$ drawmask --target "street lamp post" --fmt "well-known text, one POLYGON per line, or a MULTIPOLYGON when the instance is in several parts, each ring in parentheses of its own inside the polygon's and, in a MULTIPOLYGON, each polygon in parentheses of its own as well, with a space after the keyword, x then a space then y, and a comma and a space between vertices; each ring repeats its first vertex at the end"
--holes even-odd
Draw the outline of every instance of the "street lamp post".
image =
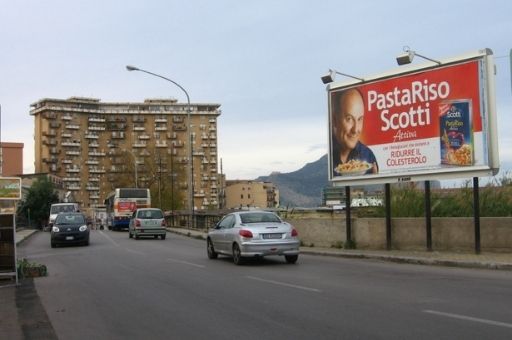
POLYGON ((136 66, 127 65, 126 68, 129 71, 138 71, 149 74, 156 77, 163 79, 172 83, 182 90, 185 94, 187 99, 187 125, 188 137, 187 135, 188 143, 188 152, 189 156, 188 165, 189 174, 188 178, 189 198, 189 209, 190 213, 189 226, 190 226, 191 219, 193 223, 194 215, 194 192, 193 169, 193 148, 192 144, 191 121, 191 111, 190 98, 188 93, 181 85, 174 81, 168 78, 152 72, 135 67, 136 66))

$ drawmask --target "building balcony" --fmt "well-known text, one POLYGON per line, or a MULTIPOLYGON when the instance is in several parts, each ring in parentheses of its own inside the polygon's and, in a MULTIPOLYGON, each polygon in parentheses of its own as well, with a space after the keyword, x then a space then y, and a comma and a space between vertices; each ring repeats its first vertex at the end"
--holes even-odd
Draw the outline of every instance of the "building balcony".
POLYGON ((186 131, 187 129, 186 125, 184 124, 174 124, 173 127, 172 127, 174 131, 186 131))
POLYGON ((93 131, 104 131, 107 129, 103 126, 90 125, 88 128, 88 130, 93 131))
POLYGON ((61 180, 64 182, 79 182, 81 181, 80 177, 65 177, 61 180))
POLYGON ((194 195, 194 197, 199 197, 197 198, 204 197, 206 196, 204 192, 195 192, 194 195))
POLYGON ((50 147, 49 153, 53 155, 55 155, 60 154, 61 150, 56 148, 57 147, 52 147, 51 149, 50 147))
POLYGON ((64 132, 66 133, 62 133, 61 136, 63 138, 71 138, 74 136, 70 133, 64 132))
POLYGON ((68 186, 67 189, 67 190, 72 191, 78 191, 82 188, 80 186, 74 185, 72 184, 68 186))
POLYGON ((177 134, 176 133, 166 132, 168 133, 166 135, 168 139, 175 139, 177 138, 177 134))
POLYGON ((98 148, 100 146, 97 142, 97 141, 94 140, 90 142, 88 146, 90 147, 88 148, 98 148))
POLYGON ((215 132, 216 131, 216 127, 210 127, 208 130, 211 132, 215 132))
POLYGON ((156 128, 155 126, 155 131, 166 131, 168 130, 167 126, 157 126, 156 128))
POLYGON ((84 137, 84 138, 89 139, 98 139, 99 137, 99 135, 91 133, 86 133, 84 137))
POLYGON ((49 157, 51 158, 44 158, 42 159, 44 163, 56 163, 58 162, 58 158, 54 157, 49 157))
POLYGON ((68 173, 80 173, 81 169, 76 167, 77 168, 73 167, 68 167, 64 170, 68 173))
POLYGON ((136 148, 144 148, 148 145, 144 142, 137 142, 131 145, 133 146, 131 147, 136 148))
POLYGON ((160 148, 164 148, 168 147, 168 144, 166 142, 162 142, 158 143, 158 141, 155 145, 155 146, 160 148))
POLYGON ((217 146, 217 144, 215 143, 210 143, 210 147, 212 148, 216 148, 217 146))
POLYGON ((73 160, 71 159, 65 159, 61 162, 64 164, 72 164, 73 162, 73 160))
POLYGON ((80 126, 75 124, 68 124, 64 127, 67 129, 75 130, 79 130, 80 128, 80 126))
POLYGON ((107 171, 103 168, 91 168, 90 170, 89 168, 89 173, 94 173, 99 174, 104 173, 107 171))
POLYGON ((140 140, 149 140, 151 137, 150 136, 146 134, 143 134, 138 137, 140 140))
POLYGON ((106 156, 106 153, 102 151, 92 151, 88 153, 88 156, 95 157, 101 157, 106 156))
POLYGON ((61 146, 68 147, 80 147, 81 145, 81 143, 80 142, 72 141, 62 141, 61 144, 61 146))
POLYGON ((127 125, 128 124, 122 123, 107 123, 107 130, 114 131, 121 131, 126 129, 127 125))
POLYGON ((80 151, 66 151, 65 155, 66 154, 67 155, 74 156, 78 156, 80 155, 80 151))
POLYGON ((216 135, 214 134, 210 134, 209 137, 211 139, 216 140, 216 135))
POLYGON ((43 139, 43 144, 46 145, 57 145, 57 141, 54 139, 43 139))
POLYGON ((45 136, 55 137, 56 135, 56 131, 52 129, 48 131, 43 131, 42 135, 45 136))
POLYGON ((72 115, 68 114, 64 114, 61 118, 62 120, 69 121, 73 119, 72 115))
POLYGON ((90 177, 89 180, 91 182, 99 182, 100 180, 100 178, 98 177, 90 177))
POLYGON ((155 119, 155 123, 167 123, 168 119, 167 121, 167 118, 163 117, 159 117, 155 119))
POLYGON ((89 183, 86 188, 87 191, 98 191, 100 190, 99 186, 94 186, 89 183))
POLYGON ((184 117, 180 116, 177 116, 173 117, 172 121, 175 123, 180 123, 184 122, 184 117))
POLYGON ((134 126, 133 129, 133 131, 145 131, 145 127, 143 126, 134 126))
POLYGON ((172 144, 173 147, 176 148, 180 148, 184 146, 184 143, 181 141, 173 141, 172 144))
POLYGON ((96 117, 89 117, 88 120, 89 122, 100 123, 105 123, 106 120, 104 118, 96 117))
POLYGON ((85 164, 90 165, 99 165, 99 161, 97 160, 87 160, 85 163, 85 164))
POLYGON ((204 151, 196 150, 194 150, 193 155, 196 156, 205 156, 205 155, 204 151))
POLYGON ((125 137, 125 133, 123 132, 112 132, 111 137, 111 138, 116 139, 124 139, 125 137))
POLYGON ((145 118, 143 117, 133 117, 132 120, 134 123, 143 123, 145 122, 145 118))

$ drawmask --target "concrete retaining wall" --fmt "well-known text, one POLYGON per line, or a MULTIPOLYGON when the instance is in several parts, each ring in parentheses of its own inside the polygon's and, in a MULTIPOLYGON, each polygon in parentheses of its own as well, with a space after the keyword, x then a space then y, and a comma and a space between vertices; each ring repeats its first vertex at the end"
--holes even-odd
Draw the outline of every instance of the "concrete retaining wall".
MULTIPOLYGON (((312 245, 320 247, 336 247, 346 242, 345 215, 333 215, 329 218, 286 218, 286 220, 295 226, 304 245, 307 246, 312 245)), ((432 246, 434 250, 446 250, 471 251, 475 250, 474 231, 474 218, 432 218, 432 246)), ((512 252, 512 217, 498 217, 494 218, 482 217, 480 221, 481 250, 493 252, 512 252)), ((424 218, 392 218, 392 248, 406 250, 426 250, 426 223, 424 218)), ((386 226, 384 218, 353 218, 352 223, 352 238, 355 242, 358 249, 386 249, 386 226)))

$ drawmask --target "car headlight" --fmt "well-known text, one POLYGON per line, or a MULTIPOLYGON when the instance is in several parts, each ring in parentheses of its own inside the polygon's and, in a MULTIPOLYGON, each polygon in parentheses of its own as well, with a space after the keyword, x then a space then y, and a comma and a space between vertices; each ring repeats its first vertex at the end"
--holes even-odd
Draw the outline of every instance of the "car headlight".
POLYGON ((81 227, 80 225, 79 231, 82 232, 83 232, 87 230, 87 226, 86 225, 82 225, 81 227))
POLYGON ((52 232, 59 232, 60 231, 58 227, 54 226, 52 228, 52 232))

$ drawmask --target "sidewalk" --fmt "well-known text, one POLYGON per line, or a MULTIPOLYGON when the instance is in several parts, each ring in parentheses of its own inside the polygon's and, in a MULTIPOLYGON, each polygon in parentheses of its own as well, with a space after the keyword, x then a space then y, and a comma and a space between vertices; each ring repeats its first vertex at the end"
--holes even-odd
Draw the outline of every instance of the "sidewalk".
MULTIPOLYGON (((368 250, 348 249, 309 247, 300 247, 300 253, 305 254, 351 258, 368 259, 401 263, 445 266, 488 269, 512 270, 512 253, 489 253, 485 252, 478 255, 474 253, 467 253, 430 251, 380 250, 368 250)), ((180 228, 167 228, 169 232, 196 238, 206 239, 206 232, 199 230, 180 228)))

